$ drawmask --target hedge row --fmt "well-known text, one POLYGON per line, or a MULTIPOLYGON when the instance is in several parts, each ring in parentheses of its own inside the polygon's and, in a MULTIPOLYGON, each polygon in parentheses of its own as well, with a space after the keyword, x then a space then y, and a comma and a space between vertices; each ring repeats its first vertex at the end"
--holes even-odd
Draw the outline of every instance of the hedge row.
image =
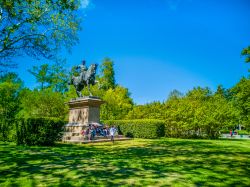
POLYGON ((118 133, 121 134, 125 135, 126 137, 143 138, 149 138, 147 139, 163 137, 165 134, 165 122, 162 120, 141 119, 139 120, 108 120, 103 122, 111 126, 113 125, 117 127, 118 129, 118 133))
POLYGON ((16 142, 19 146, 20 144, 24 145, 54 145, 55 141, 60 140, 62 135, 63 127, 65 123, 65 121, 53 118, 30 118, 26 119, 18 119, 15 124, 16 126, 16 142))

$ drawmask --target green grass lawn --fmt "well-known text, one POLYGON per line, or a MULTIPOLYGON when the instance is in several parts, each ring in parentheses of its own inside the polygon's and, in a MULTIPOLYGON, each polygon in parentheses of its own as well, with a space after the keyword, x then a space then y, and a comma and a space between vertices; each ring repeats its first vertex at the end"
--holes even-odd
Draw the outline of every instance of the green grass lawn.
POLYGON ((14 146, 16 144, 0 142, 0 186, 102 186, 250 186, 250 140, 195 140, 165 139, 147 140, 138 139, 120 142, 110 143, 87 144, 79 145, 58 144, 54 147, 41 147, 35 146, 31 147, 19 146, 14 146))

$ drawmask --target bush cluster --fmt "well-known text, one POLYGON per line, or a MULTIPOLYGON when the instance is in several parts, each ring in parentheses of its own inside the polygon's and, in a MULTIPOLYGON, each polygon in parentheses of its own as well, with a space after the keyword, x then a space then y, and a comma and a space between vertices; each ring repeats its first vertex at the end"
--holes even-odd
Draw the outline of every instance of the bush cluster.
POLYGON ((0 141, 5 141, 10 142, 15 141, 16 137, 16 133, 14 123, 15 125, 15 121, 12 119, 8 119, 2 118, 0 121, 0 141))
POLYGON ((15 122, 16 128, 16 141, 17 145, 21 145, 19 144, 26 145, 54 145, 55 141, 60 140, 61 136, 62 136, 63 126, 65 123, 65 121, 59 119, 51 118, 29 118, 27 119, 19 119, 15 122))
POLYGON ((163 137, 165 133, 165 123, 163 120, 145 119, 141 119, 139 120, 110 120, 104 121, 105 124, 112 125, 116 126, 118 129, 118 133, 125 135, 126 137, 143 138, 149 138, 147 139, 163 137))

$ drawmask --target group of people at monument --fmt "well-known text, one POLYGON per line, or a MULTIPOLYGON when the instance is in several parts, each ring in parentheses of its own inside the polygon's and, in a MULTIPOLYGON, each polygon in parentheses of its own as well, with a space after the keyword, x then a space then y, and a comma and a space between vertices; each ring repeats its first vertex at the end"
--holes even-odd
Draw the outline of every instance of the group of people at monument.
POLYGON ((89 125, 89 127, 85 129, 82 130, 81 133, 84 137, 84 139, 86 139, 90 141, 95 139, 96 136, 102 136, 108 138, 110 138, 114 143, 114 137, 118 132, 116 127, 114 126, 109 127, 107 126, 102 127, 102 126, 93 125, 89 125))

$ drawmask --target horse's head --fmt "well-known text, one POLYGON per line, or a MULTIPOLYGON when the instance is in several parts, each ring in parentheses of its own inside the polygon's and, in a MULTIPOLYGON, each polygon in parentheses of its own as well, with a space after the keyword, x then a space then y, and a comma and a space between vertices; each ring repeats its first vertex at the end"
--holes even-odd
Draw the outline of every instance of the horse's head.
POLYGON ((91 72, 95 74, 97 69, 98 64, 93 64, 90 66, 91 72))
POLYGON ((95 76, 97 68, 98 65, 96 64, 91 64, 91 65, 88 70, 89 76, 92 76, 90 77, 95 76))

